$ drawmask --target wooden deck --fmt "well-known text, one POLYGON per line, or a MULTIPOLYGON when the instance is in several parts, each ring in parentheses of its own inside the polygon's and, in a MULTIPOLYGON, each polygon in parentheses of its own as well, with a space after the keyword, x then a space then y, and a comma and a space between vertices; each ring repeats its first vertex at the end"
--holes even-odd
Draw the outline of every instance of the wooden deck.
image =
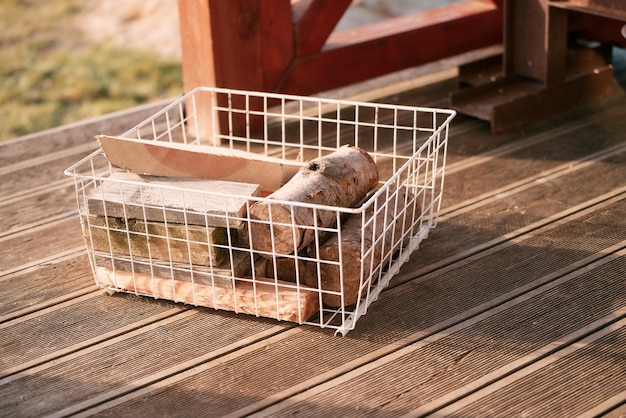
MULTIPOLYGON (((121 294, 108 296, 94 286, 81 234, 72 179, 63 176, 63 170, 95 148, 94 134, 119 134, 161 107, 157 104, 29 136, 0 145, 0 417, 76 416, 147 417, 165 416, 408 416, 512 417, 626 416, 626 98, 616 97, 597 105, 586 107, 504 135, 492 136, 487 123, 459 116, 453 122, 450 135, 444 205, 439 224, 354 329, 344 338, 327 330, 121 294)), ((407 104, 445 107, 447 94, 457 86, 454 77, 382 99, 407 104)), ((618 82, 626 86, 626 66, 617 66, 618 82)))

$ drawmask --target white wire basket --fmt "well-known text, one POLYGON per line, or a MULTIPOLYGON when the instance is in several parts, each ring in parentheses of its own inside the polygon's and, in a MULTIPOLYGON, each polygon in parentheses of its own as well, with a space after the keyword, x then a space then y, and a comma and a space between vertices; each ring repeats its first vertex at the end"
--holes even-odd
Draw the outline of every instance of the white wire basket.
POLYGON ((103 288, 194 305, 333 329, 345 335, 365 312, 436 224, 442 196, 449 125, 456 112, 451 110, 349 101, 199 87, 121 135, 126 138, 194 145, 211 145, 304 163, 331 155, 346 146, 358 147, 371 157, 378 171, 378 182, 363 198, 348 207, 278 199, 271 195, 252 192, 243 185, 215 183, 209 180, 164 178, 133 173, 112 166, 100 149, 68 168, 64 173, 74 178, 83 233, 96 284, 103 288), (253 205, 268 204, 270 216, 262 220, 249 215, 253 205), (253 245, 264 230, 271 247, 253 245), (279 206, 289 214, 279 219, 270 209, 279 206), (303 222, 298 213, 306 213, 312 221, 303 222), (308 238, 294 243, 300 233, 308 238))

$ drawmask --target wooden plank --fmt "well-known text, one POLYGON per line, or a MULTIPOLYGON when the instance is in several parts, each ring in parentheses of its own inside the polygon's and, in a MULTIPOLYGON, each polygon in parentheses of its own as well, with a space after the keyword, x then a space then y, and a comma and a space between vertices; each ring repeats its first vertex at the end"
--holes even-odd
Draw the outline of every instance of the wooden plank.
POLYGON ((91 271, 86 253, 84 252, 59 259, 18 272, 8 277, 0 277, 0 294, 2 294, 2 303, 0 303, 0 322, 4 322, 6 318, 11 317, 35 307, 41 308, 57 303, 77 291, 93 289, 94 282, 91 278, 91 271))
POLYGON ((501 10, 490 3, 474 0, 396 18, 331 35, 324 50, 317 54, 297 58, 277 91, 296 94, 310 94, 343 86, 407 68, 446 58, 469 51, 497 44, 502 40, 501 10), (409 55, 406 51, 415 51, 409 55))
MULTIPOLYGON (((594 40, 605 43, 611 43, 626 49, 626 37, 621 33, 624 26, 624 22, 603 16, 592 15, 570 11, 569 16, 569 24, 570 28, 578 33, 581 37, 594 40)), ((551 7, 561 7, 558 3, 553 2, 551 7)))
POLYGON ((261 1, 259 4, 260 36, 261 48, 262 52, 261 59, 263 71, 263 79, 264 91, 273 91, 294 58, 294 30, 292 22, 292 13, 290 0, 275 0, 271 1, 261 1))
POLYGON ((174 177, 217 180, 259 184, 262 191, 274 191, 287 182, 304 164, 300 162, 290 161, 223 147, 152 141, 101 135, 97 137, 107 158, 112 165, 139 174, 174 177))
POLYGON ((83 228, 83 234, 87 247, 93 251, 100 251, 136 257, 147 257, 151 259, 210 266, 219 265, 226 259, 227 253, 228 236, 227 229, 192 225, 176 224, 169 224, 133 219, 127 219, 89 215, 81 213, 81 224, 83 228))
MULTIPOLYGON (((0 358, 0 370, 12 369, 17 365, 28 362, 100 336, 109 332, 120 329, 154 315, 166 312, 172 309, 172 304, 145 298, 127 298, 121 297, 111 298, 96 292, 33 313, 2 324, 0 331, 0 339, 3 343, 3 354, 0 358)), ((5 404, 0 406, 0 410, 4 410, 5 404)))
POLYGON ((24 164, 32 163, 31 167, 41 164, 42 159, 50 164, 56 162, 64 155, 70 154, 75 150, 77 155, 81 153, 86 154, 85 147, 93 143, 93 137, 103 132, 121 133, 143 121, 170 103, 173 99, 166 99, 155 102, 64 125, 19 137, 9 141, 0 142, 0 167, 4 172, 8 167, 15 166, 24 167, 24 164))
MULTIPOLYGON (((169 375, 176 375, 180 368, 187 369, 213 361, 222 361, 225 355, 237 355, 245 352, 251 344, 263 344, 266 339, 289 328, 288 324, 276 325, 273 321, 261 320, 242 321, 241 316, 217 315, 208 310, 176 307, 170 310, 135 323, 100 335, 98 337, 50 354, 54 361, 49 361, 15 375, 9 391, 22 394, 20 401, 0 405, 5 412, 18 410, 24 416, 66 415, 83 411, 95 397, 102 399, 122 396, 128 392, 127 383, 140 381, 151 382, 155 374, 161 382, 169 375), (33 379, 50 382, 60 373, 66 378, 74 371, 80 374, 84 370, 88 370, 95 375, 106 376, 106 380, 117 382, 105 387, 99 384, 85 385, 83 379, 64 379, 63 384, 55 387, 63 392, 58 396, 50 396, 51 388, 47 385, 39 385, 36 390, 31 386, 33 379), (42 393, 48 393, 46 402, 41 402, 42 393), (246 328, 240 325, 246 321, 246 328), (158 352, 158 361, 154 360, 158 352)), ((12 396, 5 396, 10 401, 12 396)))
POLYGON ((251 271, 251 261, 249 252, 238 250, 233 250, 222 264, 210 266, 196 265, 172 261, 160 261, 138 256, 131 259, 127 256, 113 255, 109 252, 94 251, 93 257, 97 266, 115 270, 139 273, 145 275, 153 275, 165 278, 207 284, 217 283, 222 286, 227 286, 232 283, 232 279, 248 276, 251 271))
POLYGON ((243 224, 242 216, 245 216, 247 199, 258 194, 258 185, 252 184, 220 181, 192 180, 158 176, 141 176, 133 173, 113 172, 88 197, 87 203, 89 214, 110 217, 203 226, 216 227, 241 228, 243 224), (231 194, 219 195, 226 192, 231 194))
MULTIPOLYGON (((61 158, 39 164, 21 168, 14 171, 3 173, 0 178, 0 195, 3 198, 21 194, 30 189, 39 188, 46 184, 55 184, 59 182, 68 181, 68 177, 64 175, 64 170, 84 157, 86 154, 85 150, 79 150, 78 152, 66 155, 61 158)), ((96 167, 97 170, 104 167, 96 167)))
POLYGON ((296 50, 298 56, 303 56, 318 53, 321 49, 339 21, 352 2, 351 0, 336 0, 330 2, 326 0, 301 0, 294 4, 293 9, 296 38, 296 50))
POLYGON ((166 299, 184 303, 225 310, 294 322, 301 322, 306 320, 319 310, 317 293, 302 286, 297 288, 291 283, 258 278, 254 281, 244 281, 238 280, 229 287, 213 286, 208 284, 194 283, 138 273, 130 273, 118 270, 114 271, 103 267, 97 267, 98 278, 101 284, 109 285, 130 291, 153 295, 161 299, 166 299))
POLYGON ((74 215, 76 208, 76 193, 74 185, 67 180, 56 184, 51 184, 50 187, 42 187, 30 192, 27 188, 22 194, 15 196, 7 197, 7 199, 0 199, 0 237, 22 230, 32 227, 35 222, 37 224, 66 216, 67 217, 74 215), (18 212, 20 216, 14 216, 18 212))
POLYGON ((51 221, 42 225, 34 226, 25 230, 0 238, 0 274, 4 274, 38 263, 56 254, 61 254, 70 249, 85 247, 81 237, 80 225, 78 217, 69 217, 51 221))

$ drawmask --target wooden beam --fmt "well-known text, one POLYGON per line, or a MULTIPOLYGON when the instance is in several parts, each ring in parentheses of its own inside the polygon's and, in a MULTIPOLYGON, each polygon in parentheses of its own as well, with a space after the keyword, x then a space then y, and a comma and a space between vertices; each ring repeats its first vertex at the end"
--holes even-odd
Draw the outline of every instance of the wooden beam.
POLYGON ((259 186, 255 184, 214 180, 202 180, 140 175, 114 170, 107 179, 99 184, 89 195, 87 202, 89 213, 93 215, 160 222, 175 223, 185 225, 198 225, 204 227, 224 227, 240 229, 245 226, 243 218, 246 214, 248 200, 252 197, 260 194, 259 186))
POLYGON ((588 14, 575 11, 569 10, 569 26, 570 30, 585 38, 603 43, 610 43, 626 49, 626 38, 622 32, 624 27, 626 27, 625 22, 619 19, 615 19, 602 16, 588 14))
POLYGON ((296 52, 298 56, 303 56, 313 54, 319 52, 325 44, 328 38, 345 12, 351 4, 352 0, 301 0, 294 5, 293 12, 296 37, 296 52))
POLYGON ((407 68, 450 57, 468 51, 497 44, 502 40, 502 27, 501 10, 492 3, 478 0, 471 0, 448 6, 384 21, 352 30, 331 35, 324 49, 318 54, 297 58, 283 82, 277 89, 282 92, 297 94, 310 94, 335 88, 407 68))

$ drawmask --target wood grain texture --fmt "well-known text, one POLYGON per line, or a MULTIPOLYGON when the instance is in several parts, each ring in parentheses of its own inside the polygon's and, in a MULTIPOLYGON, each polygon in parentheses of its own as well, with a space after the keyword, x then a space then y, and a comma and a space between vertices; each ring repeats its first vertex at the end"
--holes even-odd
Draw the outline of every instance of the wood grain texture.
POLYGON ((293 5, 294 12, 295 32, 297 35, 296 44, 297 56, 303 56, 318 53, 325 44, 328 37, 332 32, 350 5, 352 0, 336 0, 331 2, 324 0, 301 0, 293 5))
MULTIPOLYGON (((312 160, 287 183, 269 197, 278 200, 341 207, 350 207, 360 202, 378 182, 378 170, 375 162, 365 151, 357 147, 346 146, 328 155, 312 160)), ((327 227, 336 222, 337 212, 330 210, 316 210, 307 207, 264 201, 258 201, 250 207, 250 243, 255 250, 286 255, 306 246, 315 239, 315 231, 312 227, 327 227)))
POLYGON ((226 229, 192 225, 170 224, 133 219, 126 219, 88 215, 84 213, 81 216, 81 223, 86 244, 89 249, 136 257, 148 257, 152 259, 210 266, 219 265, 226 259, 227 253, 228 236, 226 229))
POLYGON ((142 293, 178 302, 254 315, 292 322, 300 322, 307 319, 319 310, 317 292, 302 288, 296 289, 292 283, 270 281, 258 278, 254 281, 236 281, 230 286, 226 287, 176 280, 137 273, 130 273, 118 270, 114 271, 103 267, 97 267, 98 278, 101 285, 109 285, 129 291, 142 293))
POLYGON ((218 283, 224 286, 231 282, 232 278, 249 276, 251 269, 251 260, 249 252, 234 250, 221 265, 206 266, 170 261, 161 261, 138 256, 131 259, 127 256, 113 255, 109 252, 95 251, 93 255, 97 266, 111 269, 157 276, 170 279, 208 284, 218 283))
POLYGON ((143 140, 101 135, 97 138, 107 158, 112 165, 139 174, 185 178, 220 180, 258 184, 265 191, 274 191, 288 181, 304 164, 296 161, 289 161, 248 152, 221 147, 143 140))
POLYGON ((314 288, 319 288, 325 291, 338 292, 343 294, 323 293, 323 304, 335 307, 352 305, 365 296, 367 289, 376 279, 392 256, 408 238, 414 234, 421 212, 420 206, 413 195, 405 188, 394 188, 379 196, 377 205, 372 205, 362 214, 351 215, 341 227, 341 241, 338 235, 331 236, 319 249, 319 258, 323 261, 319 263, 312 262, 306 263, 307 273, 300 276, 304 283, 314 288))
POLYGON ((249 198, 260 193, 258 184, 239 183, 235 182, 186 179, 156 176, 143 176, 132 173, 114 172, 88 196, 88 209, 90 214, 110 217, 142 219, 152 221, 216 227, 241 228, 243 224, 242 218, 246 213, 246 205, 249 198))

